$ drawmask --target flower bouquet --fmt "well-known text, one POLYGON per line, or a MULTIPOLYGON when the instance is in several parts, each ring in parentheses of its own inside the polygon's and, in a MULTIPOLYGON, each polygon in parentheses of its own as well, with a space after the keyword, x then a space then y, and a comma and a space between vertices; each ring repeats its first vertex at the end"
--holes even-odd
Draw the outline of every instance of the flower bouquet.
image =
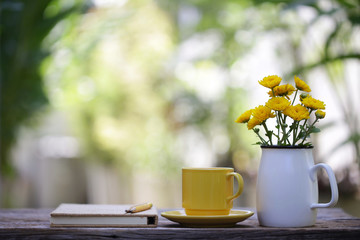
POLYGON ((269 99, 266 103, 245 112, 235 120, 239 123, 247 123, 247 127, 255 132, 261 141, 255 144, 261 145, 262 153, 258 172, 256 190, 256 202, 257 214, 260 225, 274 227, 302 227, 315 225, 316 220, 317 208, 332 207, 338 202, 338 193, 336 179, 332 169, 327 164, 321 163, 315 165, 312 152, 313 148, 311 144, 307 139, 311 133, 315 133, 321 131, 314 126, 319 120, 325 118, 325 103, 308 95, 312 91, 306 83, 296 76, 294 77, 295 85, 287 84, 280 85, 282 79, 278 76, 273 75, 266 77, 259 81, 261 85, 269 89, 269 99), (331 192, 331 200, 327 203, 318 203, 317 173, 318 169, 324 169, 329 177, 331 192), (270 121, 276 122, 274 130, 268 127, 270 121), (265 137, 260 131, 260 127, 265 131, 265 137))
POLYGON ((259 84, 271 90, 268 93, 270 99, 266 103, 245 112, 238 117, 235 122, 240 123, 247 123, 248 130, 253 130, 261 140, 255 144, 266 146, 300 146, 307 147, 312 146, 311 143, 306 141, 310 134, 320 132, 315 126, 317 122, 325 117, 325 104, 321 101, 314 98, 308 94, 311 90, 307 84, 297 76, 294 77, 295 85, 287 84, 280 85, 282 78, 276 75, 273 75, 265 77, 259 81, 259 84), (276 121, 275 129, 270 129, 267 125, 267 120, 274 117, 276 121), (261 136, 259 127, 261 126, 265 131, 265 137, 261 136), (311 123, 310 117, 314 112, 315 118, 311 123), (299 94, 299 102, 295 106, 296 99, 299 94), (294 95, 291 100, 291 95, 294 95))

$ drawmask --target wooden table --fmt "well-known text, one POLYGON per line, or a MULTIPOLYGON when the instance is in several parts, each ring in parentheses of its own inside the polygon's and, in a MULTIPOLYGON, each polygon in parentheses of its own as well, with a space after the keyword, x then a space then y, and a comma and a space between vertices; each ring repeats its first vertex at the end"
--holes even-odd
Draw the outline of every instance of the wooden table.
POLYGON ((315 239, 360 239, 360 218, 353 217, 345 213, 341 209, 335 208, 333 209, 319 209, 317 223, 315 226, 306 228, 268 228, 259 226, 255 215, 231 228, 185 228, 162 217, 159 218, 159 223, 157 228, 50 228, 49 223, 49 215, 52 209, 0 209, 0 239, 38 239, 42 238, 61 239, 107 239, 111 238, 130 239, 237 239, 298 239, 302 238, 315 239))

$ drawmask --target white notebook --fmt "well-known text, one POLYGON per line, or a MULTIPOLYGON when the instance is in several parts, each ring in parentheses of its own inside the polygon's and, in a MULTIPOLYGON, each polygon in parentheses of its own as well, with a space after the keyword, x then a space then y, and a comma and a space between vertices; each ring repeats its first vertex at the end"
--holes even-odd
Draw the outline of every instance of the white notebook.
POLYGON ((127 213, 124 211, 128 209, 133 205, 124 205, 80 204, 70 204, 62 203, 50 214, 50 219, 51 227, 157 227, 158 217, 157 211, 154 206, 148 210, 136 213, 127 213))

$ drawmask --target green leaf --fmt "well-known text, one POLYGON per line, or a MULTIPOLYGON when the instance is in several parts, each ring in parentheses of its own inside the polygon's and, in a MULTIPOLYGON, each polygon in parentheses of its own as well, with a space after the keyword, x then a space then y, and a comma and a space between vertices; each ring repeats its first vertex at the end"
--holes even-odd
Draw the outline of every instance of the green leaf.
POLYGON ((273 135, 273 131, 268 131, 265 135, 269 137, 269 138, 273 135))
POLYGON ((317 133, 321 131, 319 128, 313 126, 312 128, 311 126, 310 133, 317 133))
POLYGON ((299 146, 303 146, 308 147, 312 146, 312 143, 308 142, 306 143, 297 145, 299 146))
POLYGON ((295 121, 290 125, 290 129, 292 130, 296 129, 296 125, 297 125, 295 121))
POLYGON ((305 137, 305 131, 301 131, 298 136, 298 137, 296 138, 301 139, 305 137))

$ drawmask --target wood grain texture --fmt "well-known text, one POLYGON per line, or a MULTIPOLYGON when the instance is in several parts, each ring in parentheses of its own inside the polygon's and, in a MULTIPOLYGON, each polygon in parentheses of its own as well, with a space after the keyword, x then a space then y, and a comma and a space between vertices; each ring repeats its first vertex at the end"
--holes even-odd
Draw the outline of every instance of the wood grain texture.
POLYGON ((58 239, 107 239, 111 238, 126 239, 360 239, 360 218, 353 217, 345 213, 341 209, 335 208, 333 209, 319 209, 317 222, 315 226, 304 228, 270 228, 259 226, 255 213, 255 215, 231 228, 183 228, 179 224, 171 222, 160 216, 157 228, 55 228, 51 228, 49 223, 51 209, 0 209, 0 239, 41 239, 45 238, 58 239))

